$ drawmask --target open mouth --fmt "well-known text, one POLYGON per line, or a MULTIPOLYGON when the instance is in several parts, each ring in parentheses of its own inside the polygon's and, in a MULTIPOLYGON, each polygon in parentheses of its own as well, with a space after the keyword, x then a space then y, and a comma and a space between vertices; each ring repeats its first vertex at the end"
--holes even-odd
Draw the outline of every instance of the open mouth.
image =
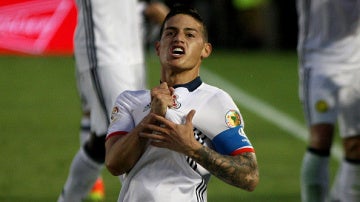
POLYGON ((185 54, 185 52, 183 48, 181 47, 174 47, 172 50, 172 54, 175 56, 179 56, 185 54))

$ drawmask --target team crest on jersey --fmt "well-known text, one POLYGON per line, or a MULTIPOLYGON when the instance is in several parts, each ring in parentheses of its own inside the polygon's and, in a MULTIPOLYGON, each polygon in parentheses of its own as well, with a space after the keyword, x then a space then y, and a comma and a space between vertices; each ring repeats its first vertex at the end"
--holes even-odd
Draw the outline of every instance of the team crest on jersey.
POLYGON ((172 96, 173 100, 172 108, 179 109, 181 107, 181 103, 178 102, 178 95, 175 94, 172 96))
POLYGON ((113 107, 111 115, 111 121, 114 121, 117 117, 119 113, 119 109, 118 106, 114 106, 116 107, 113 107))
POLYGON ((317 111, 321 113, 326 113, 324 112, 328 111, 328 109, 329 107, 327 102, 323 100, 320 100, 316 102, 315 107, 317 111))
POLYGON ((226 113, 225 117, 225 121, 227 126, 231 128, 235 127, 241 124, 241 118, 239 112, 238 112, 235 110, 230 110, 226 113))

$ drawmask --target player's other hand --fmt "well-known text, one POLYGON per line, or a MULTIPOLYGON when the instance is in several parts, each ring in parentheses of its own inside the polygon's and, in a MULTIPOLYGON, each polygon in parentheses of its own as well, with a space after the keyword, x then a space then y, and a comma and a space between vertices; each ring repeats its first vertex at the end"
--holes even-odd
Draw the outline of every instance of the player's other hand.
POLYGON ((186 155, 192 155, 194 151, 198 150, 202 146, 194 137, 193 127, 192 120, 195 114, 195 110, 191 110, 186 116, 186 120, 184 124, 177 124, 161 116, 153 114, 149 115, 159 124, 154 124, 150 123, 146 124, 144 122, 143 126, 145 130, 143 132, 139 133, 140 137, 147 138, 151 140, 151 145, 162 148, 168 148, 168 149, 182 153, 186 155), (150 133, 146 131, 153 131, 150 133))

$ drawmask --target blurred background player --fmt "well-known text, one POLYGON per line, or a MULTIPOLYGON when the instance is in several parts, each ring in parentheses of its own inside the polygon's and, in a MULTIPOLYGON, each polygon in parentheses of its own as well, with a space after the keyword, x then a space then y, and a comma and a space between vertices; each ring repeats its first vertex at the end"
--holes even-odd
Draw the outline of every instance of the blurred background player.
POLYGON ((301 171, 301 197, 303 202, 313 201, 322 202, 327 200, 329 187, 329 158, 335 129, 337 122, 344 149, 344 157, 340 163, 330 200, 335 201, 351 202, 360 201, 360 81, 360 0, 297 0, 297 8, 299 19, 299 35, 298 44, 300 87, 300 96, 303 103, 305 117, 309 127, 310 135, 308 148, 303 159, 301 171))
POLYGON ((112 107, 115 101, 116 96, 125 90, 145 89, 146 85, 146 75, 144 59, 144 52, 143 31, 144 14, 149 18, 151 23, 160 24, 168 12, 168 8, 163 4, 158 2, 150 3, 133 0, 109 0, 105 2, 98 0, 76 0, 78 12, 78 21, 74 37, 77 85, 81 99, 83 114, 81 121, 80 139, 81 145, 71 164, 68 177, 58 201, 72 202, 82 201, 87 195, 93 186, 94 193, 90 196, 97 200, 101 200, 104 196, 103 186, 100 177, 103 166, 105 155, 104 139, 106 134, 112 107))

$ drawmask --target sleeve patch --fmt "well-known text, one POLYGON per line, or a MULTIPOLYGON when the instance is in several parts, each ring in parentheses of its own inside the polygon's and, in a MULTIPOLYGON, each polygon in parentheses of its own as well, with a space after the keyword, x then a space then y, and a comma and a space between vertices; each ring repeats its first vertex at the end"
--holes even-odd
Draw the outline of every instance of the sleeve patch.
POLYGON ((232 128, 240 125, 241 123, 241 118, 240 113, 235 110, 230 110, 226 113, 225 118, 226 125, 230 128, 232 128))
POLYGON ((254 150, 249 140, 244 132, 242 128, 242 126, 238 126, 226 130, 217 135, 213 140, 213 144, 215 148, 216 151, 224 155, 234 155, 245 152, 250 151, 254 152, 254 150))
POLYGON ((118 106, 114 106, 112 110, 111 117, 111 121, 115 121, 119 116, 119 113, 120 111, 118 106))

